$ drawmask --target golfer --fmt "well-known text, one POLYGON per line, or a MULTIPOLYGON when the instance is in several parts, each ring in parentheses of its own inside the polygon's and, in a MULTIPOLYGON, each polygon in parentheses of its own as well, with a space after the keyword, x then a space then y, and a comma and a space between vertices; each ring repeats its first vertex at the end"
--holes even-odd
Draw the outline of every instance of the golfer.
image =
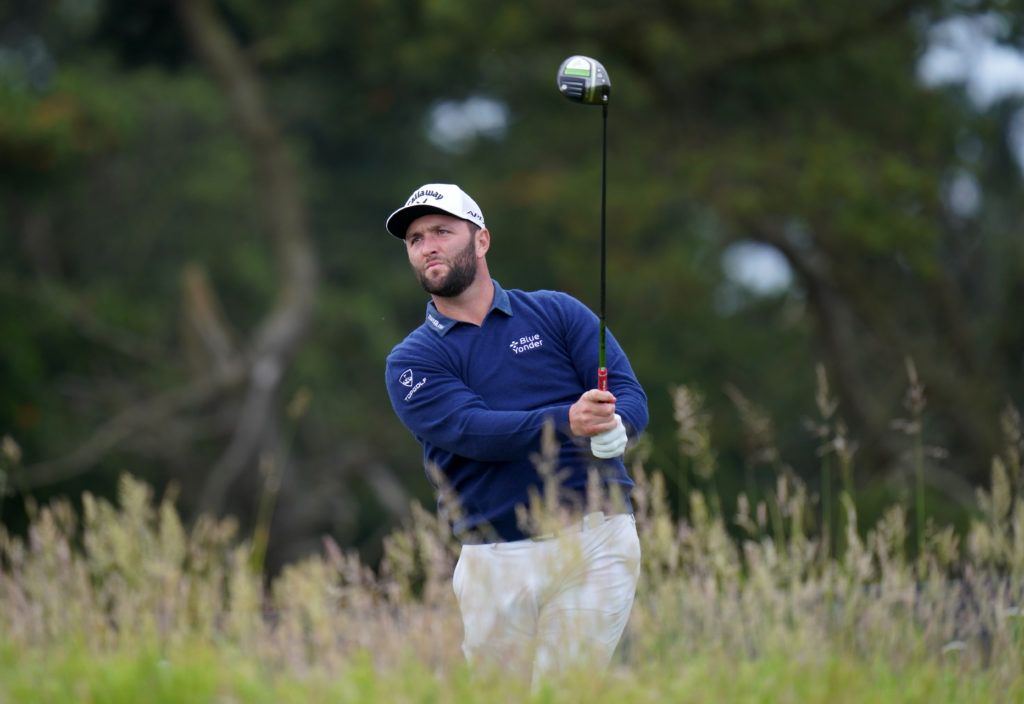
POLYGON ((629 497, 632 482, 621 458, 628 441, 644 429, 648 420, 647 399, 623 351, 611 335, 607 337, 608 392, 596 389, 599 321, 587 307, 566 293, 504 289, 490 276, 486 257, 492 240, 480 206, 457 185, 433 183, 418 188, 386 221, 387 231, 404 242, 410 265, 429 296, 424 320, 386 358, 386 385, 395 413, 422 445, 425 467, 438 492, 438 512, 449 519, 462 547, 452 580, 464 624, 463 650, 469 662, 518 669, 536 683, 547 674, 583 664, 607 665, 622 634, 633 603, 639 571, 640 549, 629 497), (546 473, 539 466, 546 429, 555 436, 554 457, 562 519, 555 525, 531 526, 525 515, 532 495, 544 494, 546 473))

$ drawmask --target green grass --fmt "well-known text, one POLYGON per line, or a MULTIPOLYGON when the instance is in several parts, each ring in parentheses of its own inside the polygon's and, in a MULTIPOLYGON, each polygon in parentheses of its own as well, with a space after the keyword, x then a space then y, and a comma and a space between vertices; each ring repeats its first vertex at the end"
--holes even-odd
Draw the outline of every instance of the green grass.
POLYGON ((98 704, 195 704, 227 702, 275 703, 336 702, 456 702, 475 703, 529 701, 557 703, 565 702, 742 703, 828 702, 832 704, 981 702, 1020 701, 1024 694, 1024 683, 1020 679, 1008 689, 979 673, 961 672, 951 663, 921 663, 903 670, 877 659, 861 659, 844 656, 794 657, 781 653, 737 661, 724 654, 701 656, 686 662, 654 662, 596 677, 591 673, 573 676, 531 694, 521 685, 504 682, 498 677, 474 677, 464 666, 440 676, 411 659, 393 670, 377 671, 369 655, 363 654, 335 674, 311 673, 304 675, 263 669, 241 652, 204 646, 183 648, 175 653, 160 653, 148 648, 138 652, 93 653, 74 646, 33 653, 5 646, 0 653, 0 701, 15 704, 90 702, 98 704))

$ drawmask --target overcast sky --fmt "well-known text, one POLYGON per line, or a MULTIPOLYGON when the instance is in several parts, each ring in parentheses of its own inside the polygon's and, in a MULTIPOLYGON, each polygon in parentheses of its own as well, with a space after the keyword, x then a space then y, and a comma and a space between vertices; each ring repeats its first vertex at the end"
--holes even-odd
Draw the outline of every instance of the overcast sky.
MULTIPOLYGON (((970 100, 980 110, 985 110, 1000 100, 1024 97, 1024 47, 1011 45, 1005 41, 1011 35, 1007 21, 998 14, 991 13, 980 16, 952 18, 936 25, 929 31, 929 46, 918 63, 918 75, 926 86, 939 86, 952 84, 963 85, 970 100)), ((1011 121, 1008 143, 1015 154, 1020 168, 1024 173, 1024 107, 1020 107, 1011 121)))

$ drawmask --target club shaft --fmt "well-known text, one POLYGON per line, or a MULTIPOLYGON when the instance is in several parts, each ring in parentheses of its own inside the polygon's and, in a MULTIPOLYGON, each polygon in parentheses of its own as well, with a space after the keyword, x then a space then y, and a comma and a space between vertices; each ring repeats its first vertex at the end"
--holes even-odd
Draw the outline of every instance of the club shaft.
POLYGON ((599 339, 599 366, 598 387, 607 391, 606 342, 606 271, 607 267, 606 254, 606 213, 607 191, 607 128, 608 106, 606 101, 602 106, 602 164, 601 189, 600 242, 600 316, 599 339))

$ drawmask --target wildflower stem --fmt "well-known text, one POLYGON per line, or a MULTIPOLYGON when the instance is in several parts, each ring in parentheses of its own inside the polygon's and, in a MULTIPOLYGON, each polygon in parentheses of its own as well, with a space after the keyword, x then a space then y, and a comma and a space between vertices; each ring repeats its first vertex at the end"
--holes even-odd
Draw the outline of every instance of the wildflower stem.
POLYGON ((773 529, 776 545, 781 552, 786 543, 786 533, 778 487, 783 474, 778 462, 775 463, 775 483, 776 491, 768 493, 766 500, 773 529))
MULTIPOLYGON (((842 487, 842 494, 852 507, 856 505, 852 476, 851 457, 846 453, 840 453, 839 458, 842 487)), ((841 554, 847 547, 847 538, 848 516, 846 511, 838 510, 838 524, 836 534, 837 552, 841 554)), ((840 503, 844 503, 842 497, 840 503)))
POLYGON ((253 531, 253 541, 251 551, 250 564, 254 574, 261 574, 264 567, 274 506, 280 489, 280 473, 272 461, 267 461, 264 470, 265 478, 263 491, 260 496, 255 525, 253 531))
POLYGON ((924 448, 919 421, 918 429, 914 439, 914 462, 916 478, 916 495, 915 506, 918 555, 924 555, 925 527, 925 513, 926 509, 925 498, 924 463, 924 448))
POLYGON ((827 559, 831 554, 832 525, 831 486, 831 474, 830 459, 828 453, 822 458, 821 469, 821 474, 822 534, 821 540, 823 549, 822 557, 827 559))

